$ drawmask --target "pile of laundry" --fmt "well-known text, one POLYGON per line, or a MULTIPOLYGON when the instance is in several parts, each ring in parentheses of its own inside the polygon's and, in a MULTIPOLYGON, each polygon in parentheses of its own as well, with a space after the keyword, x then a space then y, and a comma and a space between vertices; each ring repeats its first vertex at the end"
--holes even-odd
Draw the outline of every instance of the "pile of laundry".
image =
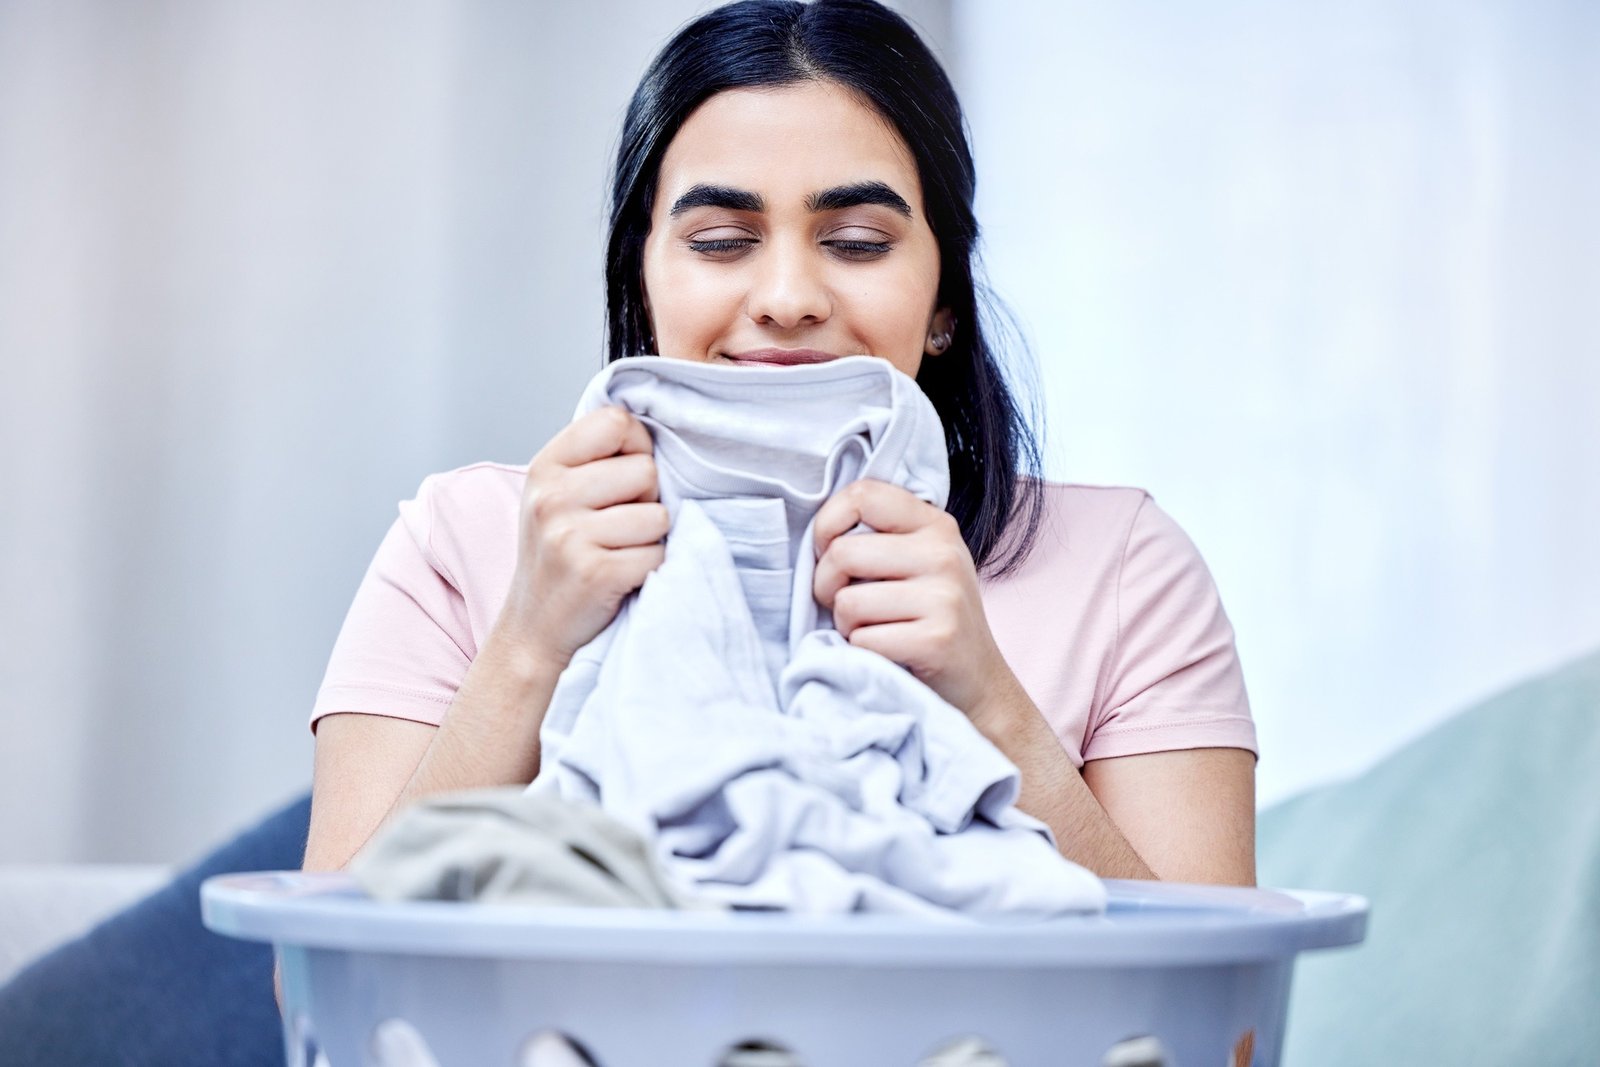
POLYGON ((828 496, 858 477, 892 482, 943 508, 949 489, 944 435, 937 413, 915 382, 881 359, 857 357, 795 368, 724 367, 647 356, 614 362, 589 384, 577 414, 614 404, 632 411, 652 432, 662 500, 672 518, 664 562, 562 674, 541 729, 541 770, 527 789, 479 791, 428 800, 396 818, 360 855, 351 870, 373 896, 659 908, 725 907, 818 913, 887 912, 943 918, 997 914, 1042 917, 1104 910, 1106 893, 1098 878, 1060 856, 1045 825, 1017 809, 1019 771, 958 711, 898 664, 845 642, 813 595, 812 518, 828 496))

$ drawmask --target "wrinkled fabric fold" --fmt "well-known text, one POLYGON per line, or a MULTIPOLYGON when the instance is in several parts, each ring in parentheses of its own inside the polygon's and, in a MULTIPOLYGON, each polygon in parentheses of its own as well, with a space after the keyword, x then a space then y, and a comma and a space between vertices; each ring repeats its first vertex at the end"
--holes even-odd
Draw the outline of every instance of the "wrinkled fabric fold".
POLYGON ((735 906, 821 912, 880 911, 939 915, 997 913, 1047 915, 1102 909, 1105 891, 1095 877, 1059 856, 1043 824, 1016 809, 1019 772, 963 715, 900 666, 845 642, 812 596, 814 516, 827 497, 858 477, 891 482, 942 508, 949 490, 945 446, 938 417, 917 384, 884 361, 864 357, 796 368, 732 368, 649 357, 615 362, 588 386, 577 414, 618 403, 642 419, 654 438, 661 499, 672 519, 664 561, 601 634, 579 651, 559 681, 541 731, 541 773, 530 789, 595 804, 649 838, 662 869, 701 897, 735 906))

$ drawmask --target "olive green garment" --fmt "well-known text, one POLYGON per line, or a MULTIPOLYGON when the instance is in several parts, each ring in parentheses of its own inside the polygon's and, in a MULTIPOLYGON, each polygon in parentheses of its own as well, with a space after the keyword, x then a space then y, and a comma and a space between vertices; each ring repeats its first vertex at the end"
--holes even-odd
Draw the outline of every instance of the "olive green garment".
POLYGON ((448 900, 549 907, 676 908, 714 908, 679 889, 661 872, 644 838, 592 805, 569 802, 553 796, 528 794, 522 785, 440 794, 407 808, 384 826, 350 863, 350 873, 368 894, 378 900, 448 900))

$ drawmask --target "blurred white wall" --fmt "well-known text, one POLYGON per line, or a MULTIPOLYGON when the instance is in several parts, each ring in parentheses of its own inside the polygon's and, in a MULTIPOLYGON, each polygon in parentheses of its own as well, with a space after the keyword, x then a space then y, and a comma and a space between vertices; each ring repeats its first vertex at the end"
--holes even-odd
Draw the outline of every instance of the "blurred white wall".
POLYGON ((396 506, 428 472, 484 458, 524 462, 562 421, 601 357, 601 215, 609 153, 627 97, 654 48, 700 5, 639 0, 607 4, 292 2, 261 5, 13 0, 0 5, 0 523, 0 809, 0 859, 176 859, 310 783, 308 710, 347 603, 396 506))
POLYGON ((1359 768, 1476 696, 1600 644, 1600 5, 1573 0, 1365 0, 1343 4, 1233 0, 1112 4, 1049 0, 958 0, 952 21, 963 94, 975 135, 992 280, 1023 319, 1042 364, 1055 477, 1145 486, 1188 529, 1211 564, 1236 627, 1260 731, 1262 801, 1359 768))

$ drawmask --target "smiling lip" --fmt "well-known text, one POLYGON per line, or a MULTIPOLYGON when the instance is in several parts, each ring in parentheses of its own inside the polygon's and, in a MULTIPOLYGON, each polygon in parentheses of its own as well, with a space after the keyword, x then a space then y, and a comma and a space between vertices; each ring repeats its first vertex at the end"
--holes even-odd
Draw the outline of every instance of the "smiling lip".
POLYGON ((832 354, 810 349, 787 349, 768 348, 739 353, 730 353, 726 357, 736 363, 790 366, 825 362, 839 358, 832 354))

